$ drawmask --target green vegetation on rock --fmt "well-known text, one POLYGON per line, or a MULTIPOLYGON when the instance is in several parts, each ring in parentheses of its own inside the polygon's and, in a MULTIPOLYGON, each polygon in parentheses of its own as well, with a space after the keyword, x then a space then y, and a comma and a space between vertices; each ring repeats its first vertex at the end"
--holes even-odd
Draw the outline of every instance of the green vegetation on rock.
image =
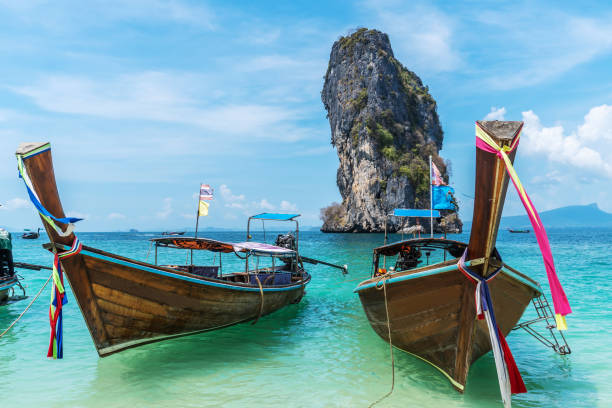
POLYGON ((367 88, 362 88, 355 99, 352 102, 354 108, 359 111, 367 106, 368 96, 367 88))

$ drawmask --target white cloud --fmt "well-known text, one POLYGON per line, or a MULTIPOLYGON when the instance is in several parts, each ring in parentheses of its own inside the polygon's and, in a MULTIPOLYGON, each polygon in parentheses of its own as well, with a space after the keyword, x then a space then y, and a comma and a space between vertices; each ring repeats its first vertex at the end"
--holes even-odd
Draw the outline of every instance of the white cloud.
POLYGON ((194 5, 178 0, 132 0, 128 1, 114 0, 94 1, 84 2, 77 1, 68 3, 69 13, 58 3, 38 1, 23 2, 19 1, 0 1, 0 7, 28 23, 59 31, 73 30, 125 21, 129 22, 138 21, 142 23, 149 23, 170 22, 210 30, 215 29, 215 16, 210 9, 201 4, 194 5))
POLYGON ((365 3, 367 7, 374 10, 378 22, 375 26, 380 26, 381 30, 389 34, 392 46, 396 54, 403 54, 410 63, 409 69, 428 71, 452 71, 462 64, 462 59, 453 43, 455 21, 441 11, 432 6, 424 4, 405 3, 392 1, 379 1, 371 3, 365 3))
POLYGON ((271 204, 268 200, 264 199, 262 199, 259 203, 259 207, 264 210, 274 210, 275 208, 275 206, 271 204))
POLYGON ((30 201, 20 198, 14 198, 4 202, 0 208, 1 209, 8 210, 12 210, 31 207, 31 205, 30 201))
POLYGON ((126 219, 127 217, 123 214, 115 212, 111 213, 106 217, 110 220, 115 220, 126 219))
POLYGON ((263 56, 258 56, 252 59, 246 64, 241 67, 244 71, 256 71, 269 70, 293 68, 301 66, 302 61, 298 61, 291 57, 283 55, 265 55, 263 56))
POLYGON ((288 201, 284 200, 282 200, 280 204, 280 210, 284 211, 297 212, 298 210, 297 205, 288 201))
POLYGON ((537 185, 548 187, 551 185, 561 184, 563 180, 563 175, 560 171, 556 170, 551 170, 553 171, 548 172, 544 175, 537 175, 532 178, 531 183, 537 185))
POLYGON ((219 188, 222 197, 226 202, 231 203, 238 201, 244 201, 246 197, 242 194, 238 195, 234 195, 226 184, 222 184, 219 188))
POLYGON ((212 104, 211 95, 214 91, 206 86, 212 82, 201 76, 186 74, 173 74, 149 71, 135 74, 127 74, 109 79, 93 79, 85 77, 65 76, 60 75, 43 77, 31 85, 10 88, 15 92, 29 97, 40 107, 51 112, 86 115, 118 120, 147 120, 192 125, 212 133, 267 138, 292 142, 309 136, 306 131, 295 126, 292 122, 300 118, 298 111, 279 106, 251 103, 216 102, 212 104), (200 100, 197 95, 204 95, 209 99, 200 100))
POLYGON ((156 213, 157 217, 162 219, 166 219, 173 211, 172 207, 172 203, 173 199, 169 197, 165 198, 164 197, 163 203, 162 210, 156 213))
POLYGON ((485 37, 494 44, 495 49, 486 49, 483 53, 493 64, 487 63, 484 83, 495 89, 506 90, 535 85, 556 78, 578 66, 610 52, 612 48, 612 27, 609 15, 596 18, 585 18, 559 12, 546 6, 545 12, 532 5, 524 9, 503 10, 479 13, 476 21, 484 29, 483 25, 489 25, 493 31, 485 37), (503 54, 497 53, 503 48, 503 54))
POLYGON ((504 107, 499 108, 493 107, 491 107, 491 111, 485 116, 483 120, 487 121, 498 120, 504 120, 506 112, 506 108, 504 107))
POLYGON ((523 133, 527 140, 524 144, 524 151, 531 154, 544 154, 551 162, 569 166, 582 171, 587 171, 596 175, 612 178, 612 106, 602 105, 591 109, 585 117, 584 123, 578 127, 576 131, 569 132, 562 126, 543 127, 539 118, 533 111, 522 112, 525 125, 523 133))

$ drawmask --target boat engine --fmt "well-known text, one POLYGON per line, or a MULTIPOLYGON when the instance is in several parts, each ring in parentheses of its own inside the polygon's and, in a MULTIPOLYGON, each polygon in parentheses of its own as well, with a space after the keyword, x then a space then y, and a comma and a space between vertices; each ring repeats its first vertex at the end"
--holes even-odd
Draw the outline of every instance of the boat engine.
POLYGON ((279 234, 276 239, 275 244, 277 246, 293 250, 297 249, 296 248, 296 241, 295 237, 292 233, 288 233, 286 234, 279 234))
POLYGON ((10 233, 9 233, 3 229, 0 229, 0 279, 14 277, 14 267, 12 253, 12 247, 10 233))
POLYGON ((395 271, 401 271, 416 268, 421 261, 422 254, 420 250, 411 246, 409 250, 400 252, 397 259, 395 267, 395 271))

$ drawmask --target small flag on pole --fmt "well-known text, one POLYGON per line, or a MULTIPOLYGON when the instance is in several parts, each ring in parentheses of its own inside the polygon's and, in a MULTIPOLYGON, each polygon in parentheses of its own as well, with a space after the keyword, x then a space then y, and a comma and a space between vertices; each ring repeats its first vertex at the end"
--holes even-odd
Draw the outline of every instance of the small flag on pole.
POLYGON ((200 201, 199 204, 199 208, 198 215, 201 216, 207 216, 208 214, 209 203, 202 201, 200 201))
POLYGON ((200 201, 209 201, 213 199, 213 189, 207 184, 201 184, 200 193, 200 201))
POLYGON ((198 216, 207 216, 208 214, 209 205, 210 205, 207 201, 213 200, 213 189, 207 184, 201 184, 199 200, 198 216))
POLYGON ((442 185, 446 185, 446 184, 443 180, 440 172, 433 161, 431 162, 432 170, 432 176, 431 174, 432 180, 432 185, 438 186, 442 185))

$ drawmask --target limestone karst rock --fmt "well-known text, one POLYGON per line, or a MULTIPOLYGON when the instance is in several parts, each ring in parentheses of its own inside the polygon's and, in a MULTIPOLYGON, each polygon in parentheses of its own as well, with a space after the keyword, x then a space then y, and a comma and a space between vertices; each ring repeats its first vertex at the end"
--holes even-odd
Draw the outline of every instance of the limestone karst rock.
MULTIPOLYGON (((443 142, 443 133, 436 110, 436 103, 418 76, 404 67, 394 56, 388 36, 380 31, 361 28, 351 35, 342 37, 333 44, 321 98, 327 111, 332 134, 331 141, 338 153, 340 164, 337 174, 337 182, 343 201, 321 210, 323 232, 375 232, 384 230, 385 215, 395 208, 429 208, 429 171, 428 160, 429 154, 448 182, 447 165, 438 154, 443 142)), ((448 229, 461 229, 461 221, 453 213, 445 222, 448 229)), ((396 231, 405 225, 406 220, 391 217, 389 221, 390 230, 396 231)), ((420 223, 428 228, 429 220, 422 219, 420 223)))

